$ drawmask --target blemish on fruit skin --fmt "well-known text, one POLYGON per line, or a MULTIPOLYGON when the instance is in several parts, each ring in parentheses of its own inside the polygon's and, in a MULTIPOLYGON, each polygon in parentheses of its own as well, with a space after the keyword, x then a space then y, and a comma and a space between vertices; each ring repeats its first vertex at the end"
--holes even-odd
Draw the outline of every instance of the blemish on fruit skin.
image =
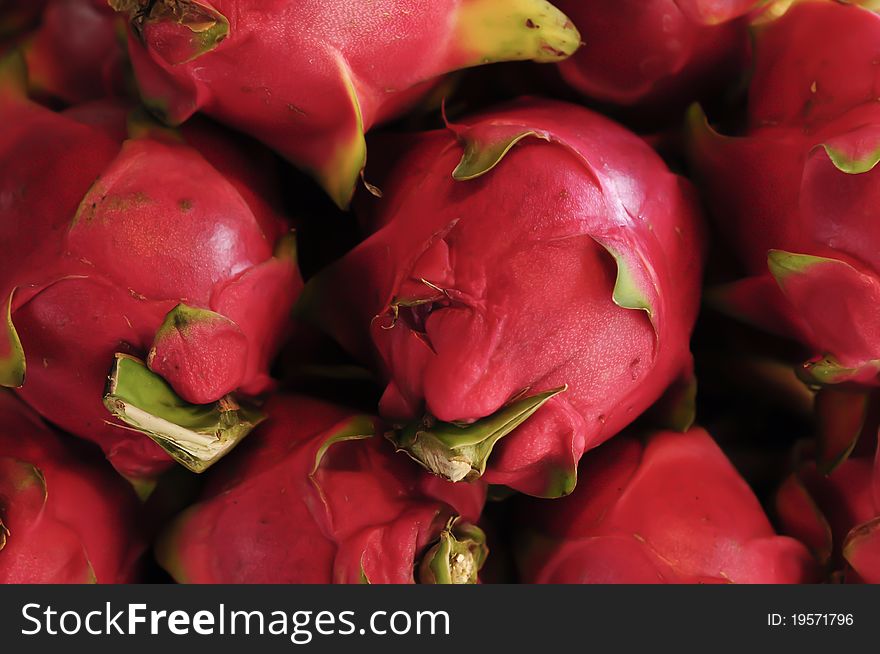
POLYGON ((174 328, 178 330, 183 330, 190 324, 186 317, 179 313, 174 315, 173 322, 174 328))
MULTIPOLYGON (((146 193, 140 191, 127 195, 113 195, 115 196, 103 195, 97 204, 102 205, 102 208, 108 211, 116 211, 123 212, 138 208, 154 202, 146 193)), ((96 203, 92 203, 92 208, 96 208, 96 203)))
POLYGON ((179 208, 184 212, 188 212, 192 209, 193 205, 192 201, 188 199, 181 199, 178 203, 179 208))
POLYGON ((555 57, 563 57, 567 56, 565 52, 548 44, 542 44, 541 49, 545 52, 550 54, 555 57))
POLYGON ((82 217, 87 223, 91 222, 94 218, 95 214, 97 210, 97 204, 98 203, 94 202, 89 205, 86 215, 82 217))
POLYGON ((105 194, 101 196, 98 200, 90 203, 85 209, 82 215, 76 217, 81 218, 88 223, 95 219, 98 215, 100 210, 102 218, 107 218, 113 213, 123 213, 137 209, 153 202, 149 196, 142 192, 138 192, 122 196, 113 196, 105 194))

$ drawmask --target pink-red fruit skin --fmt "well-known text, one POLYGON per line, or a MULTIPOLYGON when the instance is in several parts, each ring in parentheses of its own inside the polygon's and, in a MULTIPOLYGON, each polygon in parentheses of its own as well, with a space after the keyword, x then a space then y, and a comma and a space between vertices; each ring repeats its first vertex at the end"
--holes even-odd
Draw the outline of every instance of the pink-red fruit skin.
POLYGON ((50 0, 42 13, 40 26, 32 33, 21 40, 28 67, 28 84, 32 94, 41 99, 56 103, 77 104, 113 95, 121 95, 126 91, 127 57, 123 41, 124 23, 121 17, 112 10, 106 0, 50 0))
POLYGON ((721 92, 720 82, 735 82, 735 77, 748 63, 749 46, 747 14, 761 4, 758 0, 727 0, 708 2, 697 0, 561 0, 556 4, 570 16, 581 32, 584 44, 572 57, 558 64, 563 78, 578 91, 596 100, 623 106, 642 106, 648 113, 658 108, 674 107, 679 110, 691 102, 707 95, 707 91, 721 92))
POLYGON ((776 496, 776 510, 783 531, 805 543, 829 577, 848 583, 880 583, 880 459, 860 454, 847 459, 828 474, 822 474, 812 463, 804 462, 784 481, 776 496))
POLYGON ((495 61, 518 59, 556 61, 576 50, 581 38, 569 20, 545 0, 211 0, 177 0, 155 4, 148 12, 146 0, 111 0, 111 4, 131 16, 130 53, 144 102, 171 124, 180 124, 199 110, 261 140, 313 175, 341 207, 348 204, 367 156, 363 133, 376 123, 401 114, 436 77, 453 70, 495 61), (179 16, 192 16, 193 28, 179 16))
POLYGON ((130 486, 102 460, 99 451, 57 435, 35 414, 7 391, 0 391, 0 540, 0 583, 129 583, 137 581, 138 562, 146 544, 141 536, 138 520, 139 502, 130 486))
POLYGON ((722 233, 742 262, 747 277, 716 292, 716 299, 732 313, 772 331, 794 338, 810 348, 815 357, 805 365, 804 374, 815 384, 851 382, 876 386, 880 346, 880 248, 877 193, 880 155, 880 105, 877 100, 880 15, 857 6, 833 2, 796 3, 786 15, 757 31, 755 68, 749 92, 746 130, 741 135, 728 137, 715 132, 695 109, 692 114, 691 145, 695 173, 704 183, 707 201, 722 233))
POLYGON ((158 546, 158 561, 181 583, 413 583, 419 561, 454 515, 471 522, 478 519, 486 495, 483 483, 454 485, 423 472, 393 450, 382 437, 375 420, 346 409, 301 396, 275 396, 265 407, 268 419, 236 452, 209 472, 211 478, 202 499, 178 517, 158 546))
POLYGON ((804 583, 814 580, 814 564, 805 546, 791 538, 777 536, 753 492, 704 429, 693 428, 686 433, 661 432, 650 435, 645 443, 629 437, 620 437, 585 457, 581 469, 581 481, 572 495, 554 502, 527 500, 517 518, 526 533, 521 536, 521 572, 525 583, 624 583, 628 584, 685 583, 804 583))

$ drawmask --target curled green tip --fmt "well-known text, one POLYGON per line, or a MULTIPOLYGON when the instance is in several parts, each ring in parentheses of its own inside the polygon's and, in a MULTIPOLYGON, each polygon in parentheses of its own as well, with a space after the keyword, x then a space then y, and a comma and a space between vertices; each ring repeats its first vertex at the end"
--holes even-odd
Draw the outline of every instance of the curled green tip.
POLYGON ((808 273, 814 266, 825 264, 837 264, 846 266, 847 264, 838 260, 824 257, 795 253, 775 249, 769 251, 767 257, 769 271, 780 285, 793 275, 802 275, 808 273))
POLYGON ((347 97, 351 113, 339 129, 347 135, 337 142, 328 142, 325 161, 312 171, 320 185, 341 210, 348 210, 357 186, 367 161, 367 146, 365 137, 366 125, 353 74, 347 62, 340 55, 335 59, 340 83, 347 97))
POLYGON ((28 78, 28 72, 25 57, 21 49, 16 48, 0 56, 0 99, 4 96, 22 99, 27 98, 28 78))
POLYGON ((138 107, 129 113, 126 120, 126 126, 128 135, 130 139, 149 138, 158 138, 164 140, 176 142, 182 142, 183 138, 178 130, 157 121, 153 114, 143 107, 138 107))
POLYGON ((362 415, 357 415, 347 420, 330 434, 317 450, 314 463, 310 473, 311 475, 315 475, 318 471, 325 456, 331 447, 339 443, 356 440, 364 440, 373 437, 376 431, 375 425, 373 420, 370 416, 362 415))
POLYGON ((212 404, 196 405, 183 401, 163 378, 149 370, 143 361, 125 354, 116 354, 105 389, 104 404, 108 411, 128 426, 149 436, 176 461, 193 472, 200 473, 206 470, 229 452, 265 418, 260 412, 240 405, 230 395, 212 404))
POLYGON ((532 130, 525 130, 507 135, 492 142, 482 142, 476 139, 465 139, 465 150, 461 160, 453 172, 452 177, 457 181, 468 181, 479 177, 494 169, 516 144, 529 136, 542 137, 532 130))
POLYGON ((170 63, 176 65, 187 63, 215 49, 228 37, 230 29, 229 21, 223 14, 198 0, 108 0, 109 5, 118 12, 128 14, 132 27, 137 35, 143 40, 145 26, 150 23, 175 23, 189 30, 189 46, 179 51, 170 63))
POLYGON ((459 523, 457 518, 453 518, 441 533, 438 542, 428 549, 423 558, 419 570, 419 582, 425 584, 476 584, 479 580, 478 576, 488 554, 484 532, 476 526, 466 523, 459 523))
POLYGON ((709 128, 708 119, 702 107, 699 103, 693 103, 688 107, 686 115, 686 124, 690 131, 696 131, 702 129, 709 128))
POLYGON ((541 63, 552 63, 562 61, 576 52, 581 44, 581 35, 571 20, 558 9, 545 0, 463 0, 456 16, 456 31, 455 40, 467 55, 466 66, 505 61, 530 60, 541 63))
POLYGON ((577 465, 570 468, 559 468, 550 473, 546 486, 540 496, 544 498, 553 499, 567 496, 573 492, 577 484, 577 465))
POLYGON ((5 327, 0 335, 0 386, 12 388, 19 388, 24 384, 26 373, 26 359, 24 350, 19 336, 12 321, 12 310, 14 291, 8 297, 5 315, 5 327))
POLYGON ((450 481, 472 481, 482 476, 494 447, 499 440, 509 434, 531 417, 534 413, 553 397, 568 389, 564 386, 513 401, 490 416, 467 425, 439 422, 428 415, 421 421, 391 432, 386 435, 399 451, 403 451, 428 470, 450 481))
POLYGON ((846 153, 827 144, 821 145, 831 161, 836 168, 842 172, 849 174, 861 174, 869 172, 875 168, 880 161, 880 147, 859 157, 854 157, 846 153))
POLYGON ((298 259, 298 245, 296 232, 292 230, 284 234, 277 242, 274 251, 274 257, 289 261, 296 265, 298 259))

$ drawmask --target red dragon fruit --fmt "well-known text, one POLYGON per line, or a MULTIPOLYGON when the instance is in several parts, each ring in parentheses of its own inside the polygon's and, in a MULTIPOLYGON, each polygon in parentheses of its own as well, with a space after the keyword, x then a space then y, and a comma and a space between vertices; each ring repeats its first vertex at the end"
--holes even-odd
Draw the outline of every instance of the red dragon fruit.
POLYGON ((28 67, 28 82, 33 95, 70 104, 76 104, 118 93, 126 87, 124 81, 126 58, 120 35, 124 29, 121 17, 110 8, 106 0, 50 0, 42 15, 41 26, 23 44, 28 67))
POLYGON ((63 440, 9 392, 0 390, 0 563, 0 583, 122 583, 136 581, 137 563, 146 545, 139 536, 137 523, 138 501, 132 489, 100 458, 100 453, 81 443, 63 440))
POLYGON ((698 97, 705 96, 706 86, 718 86, 720 81, 729 80, 745 66, 748 54, 747 14, 763 3, 759 0, 558 0, 557 5, 571 17, 583 36, 584 46, 573 56, 559 65, 563 77, 577 90, 594 99, 618 105, 674 105, 681 108, 698 97))
POLYGON ((551 503, 534 499, 526 501, 520 522, 532 526, 521 556, 523 580, 530 583, 800 583, 812 581, 813 567, 807 548, 793 539, 776 535, 755 495, 705 430, 695 427, 686 433, 662 432, 649 436, 645 444, 630 437, 620 437, 585 457, 582 467, 583 480, 572 496, 551 503))
POLYGON ((814 462, 817 456, 809 451, 814 445, 807 441, 798 454, 798 466, 783 484, 776 497, 776 509, 784 531, 807 545, 823 569, 834 579, 851 583, 880 583, 880 454, 877 450, 877 431, 863 435, 854 447, 854 454, 830 470, 814 462))
POLYGON ((580 455, 617 433, 656 400, 673 381, 690 371, 689 337, 699 302, 702 250, 697 208, 689 184, 669 171, 661 159, 637 137, 608 120, 579 107, 557 102, 526 100, 417 139, 392 175, 376 221, 382 228, 309 284, 298 309, 318 321, 351 351, 367 361, 375 357, 388 382, 379 411, 399 429, 393 441, 432 471, 454 481, 479 477, 539 496, 558 496, 572 491, 580 455))
POLYGON ((474 583, 487 551, 482 532, 472 524, 479 517, 485 498, 485 484, 454 485, 419 470, 397 456, 378 434, 379 426, 374 418, 301 396, 276 396, 266 405, 267 420, 232 457, 214 469, 204 498, 178 518, 157 548, 159 562, 181 583, 412 583, 416 578, 427 583, 474 583))
POLYGON ((133 430, 109 423, 105 406, 131 426, 149 434, 181 462, 198 471, 222 454, 252 427, 257 418, 229 394, 258 395, 269 388, 268 364, 287 322, 287 313, 301 284, 286 226, 275 208, 271 155, 254 145, 224 136, 215 126, 194 123, 181 135, 132 116, 126 129, 126 110, 106 102, 55 113, 27 100, 22 94, 24 70, 18 58, 5 59, 0 78, 0 122, 9 127, 0 133, 0 240, 5 244, 0 273, 5 322, 0 343, 0 384, 19 388, 18 395, 48 419, 75 434, 99 443, 119 471, 130 477, 149 477, 170 461, 160 447, 133 430), (113 369, 105 400, 104 385, 112 365, 113 369))
POLYGON ((880 105, 877 101, 877 85, 880 80, 880 16, 865 9, 832 2, 797 3, 785 16, 761 29, 756 36, 756 65, 749 95, 748 120, 745 132, 739 137, 722 136, 709 128, 697 111, 693 112, 692 148, 697 172, 703 177, 718 224, 745 266, 747 277, 721 290, 718 297, 732 312, 770 330, 797 339, 812 350, 814 357, 803 367, 803 375, 811 384, 822 385, 850 382, 876 387, 880 368, 880 316, 875 309, 880 293, 880 207, 877 201, 880 153, 880 105))
POLYGON ((880 53, 880 16, 866 9, 829 2, 798 3, 782 18, 758 31, 756 38, 756 67, 750 90, 746 131, 738 137, 723 136, 711 129, 697 110, 692 115, 692 148, 695 167, 702 176, 719 225, 743 263, 747 277, 720 289, 715 297, 731 313, 775 333, 795 339, 809 349, 799 376, 818 392, 816 402, 819 441, 813 450, 818 468, 826 475, 847 458, 862 431, 876 432, 880 417, 868 410, 870 389, 877 387, 880 368, 880 318, 873 309, 880 290, 880 260, 877 255, 876 203, 874 199, 880 154, 880 111, 874 91, 880 76, 875 69, 880 53))
POLYGON ((314 176, 341 207, 347 205, 366 160, 365 129, 404 110, 431 79, 453 70, 501 60, 559 61, 574 52, 581 38, 569 20, 545 0, 210 0, 111 0, 111 5, 131 16, 130 51, 144 102, 171 124, 178 124, 200 110, 267 143, 314 176))

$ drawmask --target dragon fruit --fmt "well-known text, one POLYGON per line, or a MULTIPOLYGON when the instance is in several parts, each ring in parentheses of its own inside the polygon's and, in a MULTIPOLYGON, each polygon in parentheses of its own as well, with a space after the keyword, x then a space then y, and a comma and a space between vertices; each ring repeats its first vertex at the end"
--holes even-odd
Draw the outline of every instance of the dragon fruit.
POLYGON ((178 517, 156 549, 159 562, 180 583, 412 583, 416 576, 422 583, 474 583, 487 552, 482 532, 472 524, 479 517, 485 498, 485 484, 453 485, 419 470, 400 459, 378 434, 381 428, 374 418, 313 399, 294 395, 273 397, 265 407, 268 419, 235 455, 213 469, 204 498, 178 517))
POLYGON ((23 43, 28 69, 28 81, 33 95, 68 104, 77 104, 111 95, 120 95, 124 88, 126 57, 120 34, 124 28, 121 18, 109 6, 105 0, 50 0, 43 12, 41 26, 23 43))
POLYGON ((698 110, 692 113, 692 151, 696 171, 702 177, 719 226, 744 265, 747 277, 719 290, 717 300, 732 313, 769 330, 796 339, 811 350, 812 357, 803 365, 802 377, 816 387, 847 383, 876 387, 880 362, 880 318, 875 310, 880 292, 876 192, 880 157, 880 109, 875 88, 880 74, 875 63, 880 55, 880 16, 866 9, 830 2, 796 3, 785 16, 759 30, 756 36, 756 65, 749 93, 748 118, 744 134, 737 137, 722 136, 709 127, 698 110))
POLYGON ((258 395, 271 387, 268 365, 288 321, 288 311, 301 285, 287 225, 277 212, 271 154, 204 123, 193 123, 181 135, 131 114, 126 130, 126 109, 110 102, 82 105, 58 114, 33 103, 23 95, 24 70, 20 58, 4 59, 0 82, 0 121, 9 126, 0 136, 0 239, 4 244, 0 282, 5 318, 0 344, 0 385, 19 388, 18 395, 45 417, 70 432, 98 443, 118 470, 130 478, 147 478, 169 465, 168 454, 196 471, 203 469, 243 437, 260 417, 230 394, 258 395), (107 408, 133 429, 110 423, 107 408), (134 430, 149 433, 161 447, 134 430))
POLYGON ((139 560, 145 547, 138 528, 138 500, 133 491, 101 458, 100 453, 81 443, 62 439, 8 391, 0 391, 0 510, 0 583, 123 583, 136 581, 139 560))
POLYGON ((479 478, 539 496, 562 496, 573 489, 580 455, 619 432, 691 369, 688 341, 698 307, 703 247, 697 207, 689 184, 672 173, 640 139, 610 121, 581 108, 558 102, 527 100, 417 138, 394 171, 375 218, 376 233, 309 283, 301 299, 298 312, 321 325, 345 347, 384 374, 387 385, 380 406, 381 416, 397 427, 393 441, 431 471, 453 481, 479 478))
POLYGON ((777 494, 776 508, 784 532, 807 544, 822 568, 833 578, 844 582, 880 583, 880 469, 880 465, 869 456, 852 456, 828 475, 822 474, 815 463, 808 459, 801 461, 797 470, 788 477, 777 494))
POLYGON ((583 459, 582 481, 572 496, 553 502, 532 499, 525 502, 519 521, 534 530, 523 541, 521 568, 524 581, 532 583, 801 583, 813 581, 814 568, 807 548, 792 538, 777 536, 750 488, 704 429, 693 428, 686 433, 661 432, 650 435, 644 443, 629 437, 617 438, 583 459))
POLYGON ((570 16, 583 35, 584 45, 574 56, 559 64, 560 71, 567 82, 583 94, 601 101, 624 106, 637 105, 658 107, 670 105, 680 109, 696 98, 705 96, 706 87, 718 87, 720 82, 729 81, 745 67, 748 57, 747 14, 763 3, 759 0, 558 0, 557 5, 570 16))
POLYGON ((143 99, 155 113, 174 126, 200 111, 250 134, 277 149, 290 161, 312 174, 340 206, 347 206, 366 160, 365 129, 406 109, 432 79, 449 71, 502 60, 560 61, 578 48, 581 37, 568 19, 544 0, 213 0, 111 0, 111 5, 130 16, 130 52, 143 99))

